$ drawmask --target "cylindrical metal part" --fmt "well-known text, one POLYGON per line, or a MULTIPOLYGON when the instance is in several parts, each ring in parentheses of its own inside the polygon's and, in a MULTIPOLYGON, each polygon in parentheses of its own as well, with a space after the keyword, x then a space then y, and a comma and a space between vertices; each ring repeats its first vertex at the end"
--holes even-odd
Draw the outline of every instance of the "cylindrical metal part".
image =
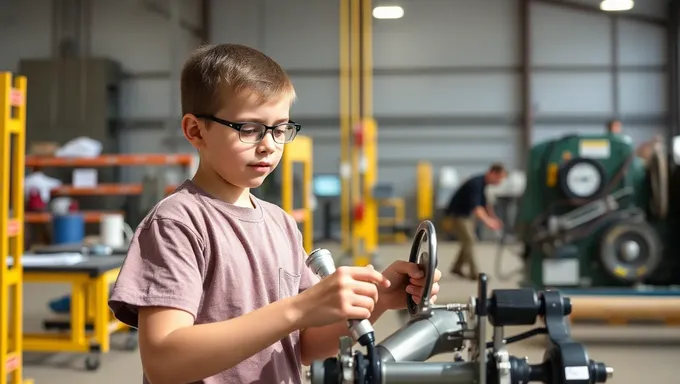
POLYGON ((453 384, 469 384, 475 382, 476 367, 476 363, 441 363, 429 362, 425 363, 417 362, 389 362, 383 364, 382 375, 382 384, 410 384, 414 383, 425 384, 436 384, 440 383, 453 384))
POLYGON ((541 305, 535 290, 531 289, 498 289, 493 291, 489 301, 488 315, 490 323, 496 327, 522 325, 531 325, 535 323, 540 311, 541 305))
POLYGON ((400 329, 388 337, 377 346, 378 353, 383 361, 424 361, 437 354, 454 351, 463 345, 462 328, 458 314, 454 312, 443 311, 437 310, 428 317, 409 322, 400 329))
POLYGON ((326 249, 319 248, 321 249, 316 249, 310 253, 306 260, 306 265, 317 275, 322 279, 334 273, 336 270, 334 263, 334 260, 331 253, 326 249))
MULTIPOLYGON (((330 251, 322 248, 319 248, 312 251, 307 258, 305 262, 308 268, 309 268, 322 279, 323 279, 334 273, 336 270, 333 257, 330 251)), ((372 325, 369 320, 348 320, 347 322, 352 338, 364 345, 367 341, 358 339, 365 335, 374 332, 372 325)))

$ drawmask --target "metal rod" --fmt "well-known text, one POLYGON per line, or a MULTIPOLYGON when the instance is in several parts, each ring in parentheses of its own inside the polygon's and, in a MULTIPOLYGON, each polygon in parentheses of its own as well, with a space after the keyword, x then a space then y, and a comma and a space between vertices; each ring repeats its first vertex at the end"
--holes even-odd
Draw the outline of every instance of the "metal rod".
POLYGON ((669 111, 667 125, 667 137, 669 144, 671 137, 680 134, 680 90, 679 45, 678 38, 680 37, 678 33, 679 28, 680 4, 677 0, 669 1, 668 9, 669 21, 667 32, 667 55, 668 77, 669 85, 668 89, 669 103, 669 111))
POLYGON ((611 57, 612 69, 611 73, 612 79, 612 107, 614 115, 618 117, 620 113, 620 101, 619 78, 620 80, 619 71, 619 35, 618 31, 619 19, 618 15, 612 15, 610 24, 611 32, 611 57))
POLYGON ((391 363, 384 363, 383 374, 383 383, 390 384, 412 384, 416 383, 421 384, 437 384, 441 383, 452 384, 467 384, 475 382, 475 363, 439 363, 429 362, 425 363, 417 362, 399 362, 391 363))
MULTIPOLYGON (((473 75, 500 74, 508 75, 521 74, 523 66, 449 66, 386 68, 373 68, 372 73, 373 77, 400 76, 429 76, 450 75, 454 76, 473 75)), ((612 65, 536 65, 531 67, 532 73, 579 74, 588 74, 611 73, 612 65)), ((286 71, 290 76, 298 78, 319 78, 328 77, 337 78, 339 68, 291 68, 286 71)), ((667 65, 641 65, 633 64, 631 65, 620 65, 618 69, 620 73, 656 73, 663 72, 667 69, 667 65)), ((168 71, 156 70, 124 73, 123 80, 150 79, 167 79, 170 75, 168 71)))
POLYGON ((340 20, 339 24, 340 32, 339 52, 340 66, 339 92, 340 108, 339 114, 340 120, 340 168, 339 172, 341 176, 341 237, 343 253, 348 254, 351 246, 350 213, 350 199, 351 183, 350 174, 351 170, 350 159, 350 134, 351 130, 350 121, 350 39, 350 0, 340 0, 340 20))
MULTIPOLYGON (((576 3, 566 0, 531 0, 540 3, 562 7, 585 12, 602 14, 604 12, 596 6, 580 3, 576 3)), ((663 18, 630 13, 625 14, 621 14, 621 17, 627 19, 651 24, 659 26, 665 26, 667 21, 663 18)))
POLYGON ((520 163, 523 169, 526 167, 528 152, 531 146, 532 140, 533 123, 532 80, 531 45, 531 30, 530 25, 531 19, 531 5, 530 0, 521 0, 519 13, 520 35, 521 63, 522 72, 521 79, 521 90, 522 94, 521 113, 522 117, 520 149, 519 154, 520 163))
POLYGON ((201 40, 201 44, 207 44, 210 42, 211 28, 211 21, 210 14, 211 4, 210 0, 201 0, 201 26, 200 30, 201 40))
POLYGON ((170 48, 170 83, 169 106, 169 114, 167 118, 166 131, 168 137, 176 136, 177 125, 172 119, 178 114, 178 107, 180 103, 179 89, 182 54, 180 46, 182 40, 181 11, 181 0, 172 0, 170 3, 170 29, 169 40, 170 48))

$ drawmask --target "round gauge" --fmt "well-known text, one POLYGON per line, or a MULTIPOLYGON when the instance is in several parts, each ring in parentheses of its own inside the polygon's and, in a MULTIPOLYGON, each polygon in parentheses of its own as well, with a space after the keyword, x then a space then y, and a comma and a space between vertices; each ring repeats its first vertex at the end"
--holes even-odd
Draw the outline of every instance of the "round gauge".
POLYGON ((575 164, 567 170, 566 177, 566 187, 572 195, 578 198, 587 198, 596 194, 602 185, 602 175, 599 169, 594 164, 587 162, 582 162, 575 164))

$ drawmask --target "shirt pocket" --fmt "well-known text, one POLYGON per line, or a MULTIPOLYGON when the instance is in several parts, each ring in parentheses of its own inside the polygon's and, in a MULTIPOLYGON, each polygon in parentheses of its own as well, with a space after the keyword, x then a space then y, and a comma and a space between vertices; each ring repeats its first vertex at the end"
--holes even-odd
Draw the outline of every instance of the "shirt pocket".
POLYGON ((278 300, 282 299, 296 295, 299 291, 300 280, 301 278, 301 274, 297 274, 286 271, 284 268, 279 268, 279 275, 278 300))

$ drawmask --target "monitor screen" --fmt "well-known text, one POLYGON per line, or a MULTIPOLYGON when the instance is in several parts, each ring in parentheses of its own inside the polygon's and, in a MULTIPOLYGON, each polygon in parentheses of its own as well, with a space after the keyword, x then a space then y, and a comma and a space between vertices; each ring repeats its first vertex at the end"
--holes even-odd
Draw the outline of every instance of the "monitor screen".
POLYGON ((339 175, 331 175, 328 174, 324 175, 315 175, 313 182, 313 190, 315 195, 319 197, 335 197, 340 196, 341 192, 341 183, 339 175))

